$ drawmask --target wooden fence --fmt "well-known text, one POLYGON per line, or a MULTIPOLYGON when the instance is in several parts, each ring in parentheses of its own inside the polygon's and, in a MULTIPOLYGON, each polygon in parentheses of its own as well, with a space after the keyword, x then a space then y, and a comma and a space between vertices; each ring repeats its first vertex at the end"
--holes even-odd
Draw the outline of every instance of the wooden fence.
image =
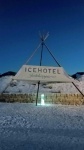
MULTIPOLYGON (((58 104, 73 105, 83 105, 84 103, 84 97, 80 94, 67 94, 51 93, 45 93, 44 96, 45 104, 47 103, 58 104)), ((0 102, 9 102, 13 103, 14 102, 29 103, 35 103, 36 99, 36 94, 0 94, 0 102)), ((41 93, 39 93, 38 99, 38 103, 42 102, 41 101, 41 93)))

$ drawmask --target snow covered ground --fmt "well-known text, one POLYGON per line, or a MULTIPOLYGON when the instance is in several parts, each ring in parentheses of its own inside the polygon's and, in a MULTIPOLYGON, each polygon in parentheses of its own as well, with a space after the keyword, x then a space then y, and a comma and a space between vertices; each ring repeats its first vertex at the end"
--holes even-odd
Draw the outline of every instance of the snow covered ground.
POLYGON ((30 104, 16 103, 10 104, 12 103, 0 103, 0 150, 84 150, 84 106, 69 106, 57 105, 35 106, 35 104, 30 104))
MULTIPOLYGON (((0 103, 0 150, 84 150, 84 106, 79 106, 49 105, 48 104, 44 106, 38 105, 37 108, 33 102, 33 104, 19 103, 0 103)), ((8 84, 8 87, 5 92, 10 93, 33 93, 37 91, 37 85, 28 83, 23 81, 11 83, 10 86, 9 83, 12 80, 12 76, 8 76, 0 78, 0 92, 2 92, 8 84)), ((72 93, 76 93, 78 92, 75 88, 71 83, 58 83, 54 84, 40 85, 40 92, 44 93, 47 92, 51 92, 72 93)), ((75 84, 79 87, 80 90, 84 92, 84 81, 82 77, 80 81, 74 80, 75 84)))

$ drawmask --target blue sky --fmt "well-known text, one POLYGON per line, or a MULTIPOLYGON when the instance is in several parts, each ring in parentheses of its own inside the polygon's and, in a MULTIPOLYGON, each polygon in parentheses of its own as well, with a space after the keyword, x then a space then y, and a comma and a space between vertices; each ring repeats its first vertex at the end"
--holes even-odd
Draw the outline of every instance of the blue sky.
MULTIPOLYGON (((39 35, 39 31, 46 34, 48 32, 49 32, 49 36, 47 40, 45 41, 47 45, 55 57, 58 61, 65 69, 70 75, 79 71, 84 71, 84 1, 82 0, 57 0, 59 1, 53 0, 4 0, 0 0, 0 73, 2 73, 10 70, 11 71, 18 71, 18 70, 26 61, 38 45, 40 41, 39 35)), ((46 49, 44 47, 42 65, 51 66, 57 66, 52 58, 48 53, 46 49)), ((35 55, 31 60, 28 65, 39 65, 39 61, 40 53, 41 48, 40 48, 35 55)))

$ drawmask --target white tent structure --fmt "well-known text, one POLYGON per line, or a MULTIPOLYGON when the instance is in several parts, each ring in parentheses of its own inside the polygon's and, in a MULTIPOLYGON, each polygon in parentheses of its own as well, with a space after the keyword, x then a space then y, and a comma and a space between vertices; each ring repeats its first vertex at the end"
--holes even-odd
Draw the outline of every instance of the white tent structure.
MULTIPOLYGON (((39 84, 44 83, 65 83, 63 82, 68 83, 72 83, 76 88, 82 95, 83 96, 84 96, 83 94, 78 88, 75 84, 74 81, 74 79, 69 76, 61 66, 55 58, 51 51, 50 50, 45 43, 45 41, 49 34, 45 35, 47 36, 42 35, 44 36, 40 36, 41 40, 41 42, 35 50, 31 56, 26 62, 26 64, 22 66, 15 76, 13 77, 11 83, 14 80, 23 80, 35 83, 35 82, 38 83, 37 93, 36 102, 36 106, 37 104, 38 98, 39 88, 39 84), (48 51, 58 66, 58 67, 42 66, 42 60, 43 46, 45 46, 48 51), (39 66, 35 66, 27 65, 30 60, 41 46, 42 46, 40 60, 40 64, 39 66)), ((3 93, 9 85, 4 89, 5 90, 1 93, 3 93)))

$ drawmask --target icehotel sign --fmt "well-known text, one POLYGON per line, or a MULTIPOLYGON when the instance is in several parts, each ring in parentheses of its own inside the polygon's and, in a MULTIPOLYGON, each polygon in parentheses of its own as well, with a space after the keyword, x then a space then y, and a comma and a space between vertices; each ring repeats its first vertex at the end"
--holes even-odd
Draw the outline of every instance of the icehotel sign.
POLYGON ((54 67, 40 66, 25 65, 22 66, 22 67, 18 72, 14 78, 14 79, 23 80, 38 81, 56 81, 63 80, 63 79, 65 75, 64 76, 64 71, 62 67, 54 67))
POLYGON ((61 73, 59 69, 57 68, 44 67, 40 66, 41 67, 37 66, 33 67, 35 66, 28 66, 26 67, 25 65, 25 70, 26 74, 27 72, 32 74, 35 75, 37 74, 41 76, 42 75, 47 76, 45 75, 49 76, 56 75, 56 74, 60 74, 61 73))
POLYGON ((59 69, 55 68, 48 67, 36 66, 27 66, 29 67, 25 67, 25 73, 26 73, 31 76, 29 77, 34 79, 41 80, 45 80, 49 79, 49 80, 56 77, 56 74, 60 74, 61 73, 59 69))

